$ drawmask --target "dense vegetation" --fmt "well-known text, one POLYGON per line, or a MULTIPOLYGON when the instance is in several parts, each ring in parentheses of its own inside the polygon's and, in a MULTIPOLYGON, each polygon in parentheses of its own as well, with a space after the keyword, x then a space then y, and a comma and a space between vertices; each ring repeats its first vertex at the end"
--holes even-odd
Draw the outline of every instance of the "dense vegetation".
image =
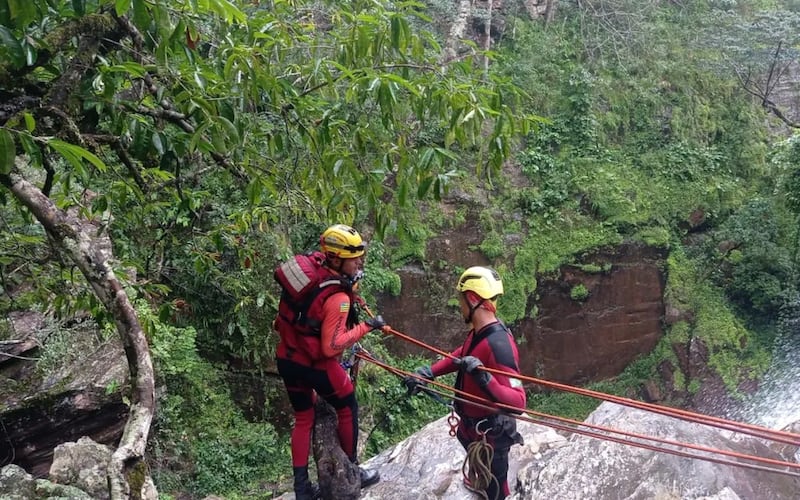
MULTIPOLYGON (((425 261, 425 241, 440 230, 456 226, 475 210, 484 238, 479 249, 503 271, 507 292, 499 312, 511 323, 525 317, 527 299, 537 286, 528 277, 550 273, 592 248, 632 240, 669 248, 667 301, 693 313, 696 321, 675 323, 654 353, 599 389, 622 394, 671 356, 670 343, 700 337, 710 347, 711 363, 733 392, 741 380, 759 375, 768 365, 771 342, 796 317, 800 147, 790 132, 792 122, 778 118, 770 62, 794 62, 796 1, 645 2, 626 0, 560 2, 553 23, 530 18, 520 2, 505 2, 502 32, 495 38, 488 73, 483 73, 483 51, 468 43, 454 62, 442 63, 447 27, 457 16, 454 2, 304 2, 0 0, 0 93, 10 105, 0 111, 0 176, 22 175, 40 186, 60 208, 75 207, 106 220, 118 265, 148 338, 162 392, 148 453, 154 477, 164 498, 181 491, 253 498, 289 474, 285 416, 279 409, 280 391, 267 369, 276 340, 269 326, 277 303, 271 272, 278 259, 311 247, 328 222, 344 220, 364 229, 372 240, 363 288, 371 303, 376 293, 402 293, 394 269, 411 260, 425 261), (93 41, 99 46, 69 95, 57 102, 59 87, 93 41), (437 203, 455 189, 477 203, 445 217, 437 203), (243 398, 243 387, 264 387, 268 403, 259 408, 243 398), (94 41, 78 33, 88 25, 108 37, 94 41), (521 238, 512 250, 505 243, 510 235, 521 238), (698 224, 688 223, 695 210, 704 216, 698 224)), ((85 282, 49 244, 44 230, 9 192, 1 187, 0 268, 2 311, 34 307, 63 319, 88 310, 107 339, 114 334, 113 322, 85 282)), ((368 455, 381 451, 445 410, 429 399, 405 397, 395 377, 365 366, 358 380, 368 455)), ((593 403, 576 398, 536 396, 537 408, 569 416, 584 416, 593 403)), ((80 344, 65 327, 43 347, 43 359, 51 363, 80 344)), ((382 359, 393 357, 373 339, 364 345, 382 359)), ((399 359, 398 367, 414 368, 419 360, 399 359)), ((476 9, 472 17, 487 22, 488 12, 476 9)), ((676 381, 694 391, 699 381, 676 381)))

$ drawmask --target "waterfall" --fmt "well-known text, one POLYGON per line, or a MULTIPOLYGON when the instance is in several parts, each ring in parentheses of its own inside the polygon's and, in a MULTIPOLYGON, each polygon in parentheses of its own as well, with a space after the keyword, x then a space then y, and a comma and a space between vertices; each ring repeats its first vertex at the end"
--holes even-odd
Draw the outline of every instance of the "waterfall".
POLYGON ((775 346, 772 365, 759 384, 758 390, 744 401, 743 405, 737 409, 732 417, 737 420, 763 426, 774 429, 782 429, 794 422, 800 421, 800 331, 796 330, 787 335, 783 335, 776 341, 775 346))

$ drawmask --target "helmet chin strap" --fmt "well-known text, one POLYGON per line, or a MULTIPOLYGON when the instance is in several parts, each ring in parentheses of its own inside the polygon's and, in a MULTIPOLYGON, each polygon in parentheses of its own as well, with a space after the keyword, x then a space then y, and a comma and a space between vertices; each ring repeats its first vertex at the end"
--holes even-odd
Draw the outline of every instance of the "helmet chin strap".
POLYGON ((342 275, 346 276, 346 275, 342 270, 344 263, 344 259, 343 259, 339 257, 333 257, 335 258, 330 258, 326 259, 326 265, 331 269, 342 275), (335 259, 338 260, 339 264, 338 266, 334 266, 332 261, 335 259))
POLYGON ((475 310, 482 306, 486 299, 480 298, 480 300, 473 306, 471 301, 467 292, 464 292, 464 297, 466 302, 469 309, 469 314, 464 319, 466 324, 471 323, 475 310))

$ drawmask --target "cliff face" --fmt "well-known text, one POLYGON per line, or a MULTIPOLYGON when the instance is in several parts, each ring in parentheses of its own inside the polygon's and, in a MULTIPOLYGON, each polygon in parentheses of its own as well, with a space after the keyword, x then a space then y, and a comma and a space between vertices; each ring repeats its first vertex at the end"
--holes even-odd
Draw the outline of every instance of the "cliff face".
POLYGON ((665 280, 662 270, 663 255, 656 249, 640 246, 623 245, 607 251, 588 256, 587 262, 605 269, 599 272, 586 272, 575 266, 563 267, 559 277, 539 281, 535 303, 538 309, 538 316, 524 320, 513 330, 527 341, 521 345, 522 371, 548 380, 577 384, 610 378, 618 374, 637 357, 652 350, 662 335, 664 311, 663 295, 665 280), (573 290, 585 290, 585 299, 571 297, 573 290))
MULTIPOLYGON (((558 382, 577 384, 609 378, 618 374, 639 355, 650 352, 662 335, 665 308, 663 298, 665 279, 663 271, 663 253, 658 249, 634 245, 623 245, 586 256, 582 259, 584 264, 562 267, 559 276, 539 278, 536 291, 528 300, 528 310, 538 312, 510 326, 518 339, 522 373, 558 382)), ((400 270, 402 292, 399 297, 379 297, 379 309, 392 327, 440 349, 448 351, 460 345, 466 332, 457 310, 436 297, 455 297, 453 272, 449 271, 424 270, 420 267, 408 266, 400 270)), ((433 241, 429 245, 432 262, 443 261, 453 266, 487 265, 485 257, 470 249, 477 245, 475 228, 462 227, 433 241)), ((431 352, 391 337, 385 341, 395 353, 431 356, 431 352)))

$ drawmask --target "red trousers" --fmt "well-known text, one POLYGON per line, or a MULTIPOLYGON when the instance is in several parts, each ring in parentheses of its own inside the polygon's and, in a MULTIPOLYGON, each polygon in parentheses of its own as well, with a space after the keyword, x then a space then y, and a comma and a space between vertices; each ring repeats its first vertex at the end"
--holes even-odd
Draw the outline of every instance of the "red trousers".
POLYGON ((295 421, 291 436, 292 467, 307 467, 309 458, 311 438, 314 425, 316 394, 322 397, 336 410, 338 421, 338 435, 342 449, 353 463, 356 459, 356 446, 358 438, 358 407, 352 383, 347 373, 337 360, 333 358, 317 361, 310 366, 286 359, 277 358, 278 371, 284 382, 294 413, 295 421))

